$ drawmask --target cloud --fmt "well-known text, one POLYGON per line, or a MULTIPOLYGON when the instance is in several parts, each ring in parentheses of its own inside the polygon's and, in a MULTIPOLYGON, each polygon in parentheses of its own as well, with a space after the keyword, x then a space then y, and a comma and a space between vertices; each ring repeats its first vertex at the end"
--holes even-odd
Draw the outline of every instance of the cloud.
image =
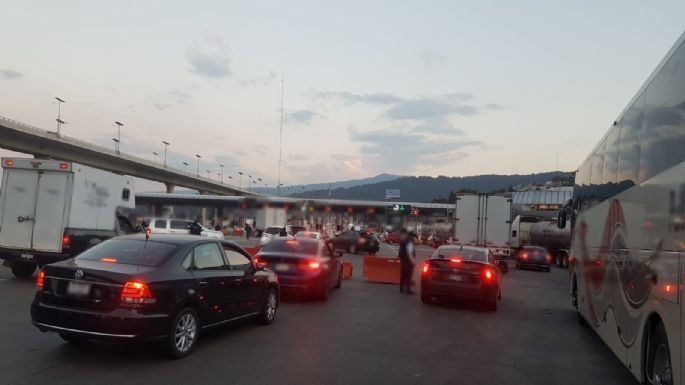
POLYGON ((448 55, 432 51, 425 51, 419 56, 425 73, 431 73, 443 69, 446 65, 449 60, 449 56, 448 55))
POLYGON ((190 100, 191 96, 183 91, 177 89, 170 92, 169 91, 169 96, 170 96, 175 99, 177 103, 181 104, 185 104, 190 100))
POLYGON ((297 110, 299 111, 290 112, 286 113, 284 119, 287 122, 293 122, 303 124, 310 124, 312 120, 316 118, 322 116, 314 111, 308 110, 297 110))
POLYGON ((353 128, 348 128, 350 140, 361 144, 361 153, 373 160, 378 169, 391 170, 404 172, 414 169, 418 166, 448 164, 456 158, 462 158, 468 154, 463 149, 472 146, 478 146, 482 142, 474 140, 449 140, 432 138, 428 135, 407 131, 400 127, 390 127, 385 129, 371 130, 360 130, 353 128))
POLYGON ((288 160, 296 162, 299 162, 308 159, 309 157, 304 155, 298 154, 291 154, 289 155, 288 156, 288 160))
POLYGON ((414 127, 409 131, 412 133, 423 133, 427 134, 450 135, 463 135, 466 133, 460 129, 453 126, 447 119, 441 118, 430 118, 424 120, 419 124, 414 127))
POLYGON ((348 92, 336 92, 325 91, 321 92, 313 92, 313 99, 340 100, 347 104, 355 104, 360 103, 369 104, 384 105, 397 103, 402 101, 403 99, 392 94, 386 93, 356 94, 348 92))
POLYGON ((440 117, 452 114, 465 115, 473 115, 478 112, 478 108, 473 105, 464 103, 470 97, 465 94, 450 94, 444 96, 420 98, 416 99, 405 100, 387 110, 383 115, 386 118, 392 120, 417 120, 440 117))
POLYGON ((499 110, 504 108, 504 107, 496 103, 489 103, 484 106, 486 109, 495 110, 499 110))
POLYGON ((172 105, 170 104, 158 103, 154 103, 154 107, 159 110, 164 110, 172 108, 172 105))
POLYGON ((225 78, 232 75, 230 68, 229 46, 220 35, 207 37, 201 41, 193 41, 191 47, 186 50, 186 57, 190 65, 190 71, 199 75, 209 78, 225 78))
POLYGON ((267 86, 271 84, 275 81, 276 77, 275 73, 271 71, 267 74, 262 76, 256 76, 252 78, 248 79, 244 79, 239 81, 239 85, 247 87, 262 87, 267 86))
POLYGON ((9 69, 0 69, 0 77, 1 77, 7 80, 13 80, 21 78, 23 75, 22 73, 9 69))

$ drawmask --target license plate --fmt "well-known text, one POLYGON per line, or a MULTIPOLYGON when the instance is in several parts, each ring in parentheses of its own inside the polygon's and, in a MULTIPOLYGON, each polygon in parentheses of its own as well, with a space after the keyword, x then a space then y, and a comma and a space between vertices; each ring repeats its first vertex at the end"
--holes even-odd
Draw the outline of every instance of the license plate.
POLYGON ((280 263, 274 266, 274 270, 277 271, 288 271, 290 268, 290 264, 280 263))
POLYGON ((448 279, 452 281, 461 282, 462 280, 462 276, 460 275, 449 275, 448 279))
POLYGON ((67 294, 78 297, 85 297, 89 295, 90 291, 91 285, 86 283, 69 282, 67 289, 67 294))
POLYGON ((32 260, 34 259, 34 255, 33 254, 23 253, 19 256, 23 259, 27 259, 32 260))

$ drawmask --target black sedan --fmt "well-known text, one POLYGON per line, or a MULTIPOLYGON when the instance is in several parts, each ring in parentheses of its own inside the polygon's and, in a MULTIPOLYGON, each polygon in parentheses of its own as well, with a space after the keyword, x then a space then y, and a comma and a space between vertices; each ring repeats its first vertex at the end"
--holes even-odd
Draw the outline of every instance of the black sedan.
POLYGON ((545 248, 536 246, 525 246, 517 253, 516 260, 516 268, 520 269, 529 268, 541 269, 549 272, 551 268, 552 257, 548 253, 545 248))
POLYGON ((105 241, 72 259, 44 266, 37 277, 37 292, 31 307, 32 322, 39 330, 57 332, 65 341, 82 342, 92 339, 128 341, 161 340, 172 357, 180 358, 190 354, 201 330, 225 324, 234 320, 250 317, 256 318, 260 323, 269 324, 274 320, 280 296, 278 280, 274 273, 254 264, 248 253, 232 242, 193 236, 155 234, 149 240, 143 235, 119 237, 105 241))
POLYGON ((322 240, 309 238, 274 238, 256 255, 257 263, 274 271, 278 276, 281 288, 285 291, 295 291, 314 296, 316 299, 324 301, 327 299, 328 290, 332 288, 340 288, 342 284, 342 254, 331 249, 327 243, 322 240))
POLYGON ((380 247, 380 242, 374 234, 362 233, 352 230, 348 230, 335 237, 329 241, 334 249, 340 250, 344 250, 350 253, 355 254, 360 251, 367 252, 370 254, 374 254, 378 252, 380 247))
POLYGON ((502 272, 507 272, 506 261, 496 261, 487 248, 466 246, 445 245, 438 248, 423 264, 421 276, 421 298, 424 303, 430 303, 434 296, 477 299, 485 309, 494 311, 497 307, 498 301, 501 297, 501 286, 502 272))

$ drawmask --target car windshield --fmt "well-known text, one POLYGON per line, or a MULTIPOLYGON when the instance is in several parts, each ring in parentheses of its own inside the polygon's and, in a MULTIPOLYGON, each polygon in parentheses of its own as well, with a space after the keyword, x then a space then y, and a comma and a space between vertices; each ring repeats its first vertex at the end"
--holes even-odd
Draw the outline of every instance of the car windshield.
POLYGON ((272 235, 279 235, 282 229, 277 227, 268 227, 264 232, 264 233, 272 235))
POLYGON ((112 239, 101 243, 89 249, 76 257, 76 259, 98 261, 113 263, 137 265, 150 266, 155 266, 159 264, 173 251, 178 247, 174 244, 158 242, 150 240, 146 241, 142 239, 112 239))
POLYGON ((275 239, 265 245, 261 252, 286 252, 298 254, 316 255, 318 253, 319 245, 319 241, 300 239, 289 239, 282 238, 278 239, 275 239))
POLYGON ((441 247, 432 254, 431 259, 460 259, 466 261, 487 262, 487 253, 483 250, 464 248, 463 249, 456 247, 441 247))

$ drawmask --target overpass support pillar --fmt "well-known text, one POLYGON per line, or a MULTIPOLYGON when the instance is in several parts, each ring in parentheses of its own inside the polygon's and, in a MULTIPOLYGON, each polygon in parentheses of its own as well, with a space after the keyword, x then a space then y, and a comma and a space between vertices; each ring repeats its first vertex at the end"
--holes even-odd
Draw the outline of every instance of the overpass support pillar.
POLYGON ((166 193, 170 194, 174 192, 175 185, 171 183, 165 183, 166 189, 166 193))

